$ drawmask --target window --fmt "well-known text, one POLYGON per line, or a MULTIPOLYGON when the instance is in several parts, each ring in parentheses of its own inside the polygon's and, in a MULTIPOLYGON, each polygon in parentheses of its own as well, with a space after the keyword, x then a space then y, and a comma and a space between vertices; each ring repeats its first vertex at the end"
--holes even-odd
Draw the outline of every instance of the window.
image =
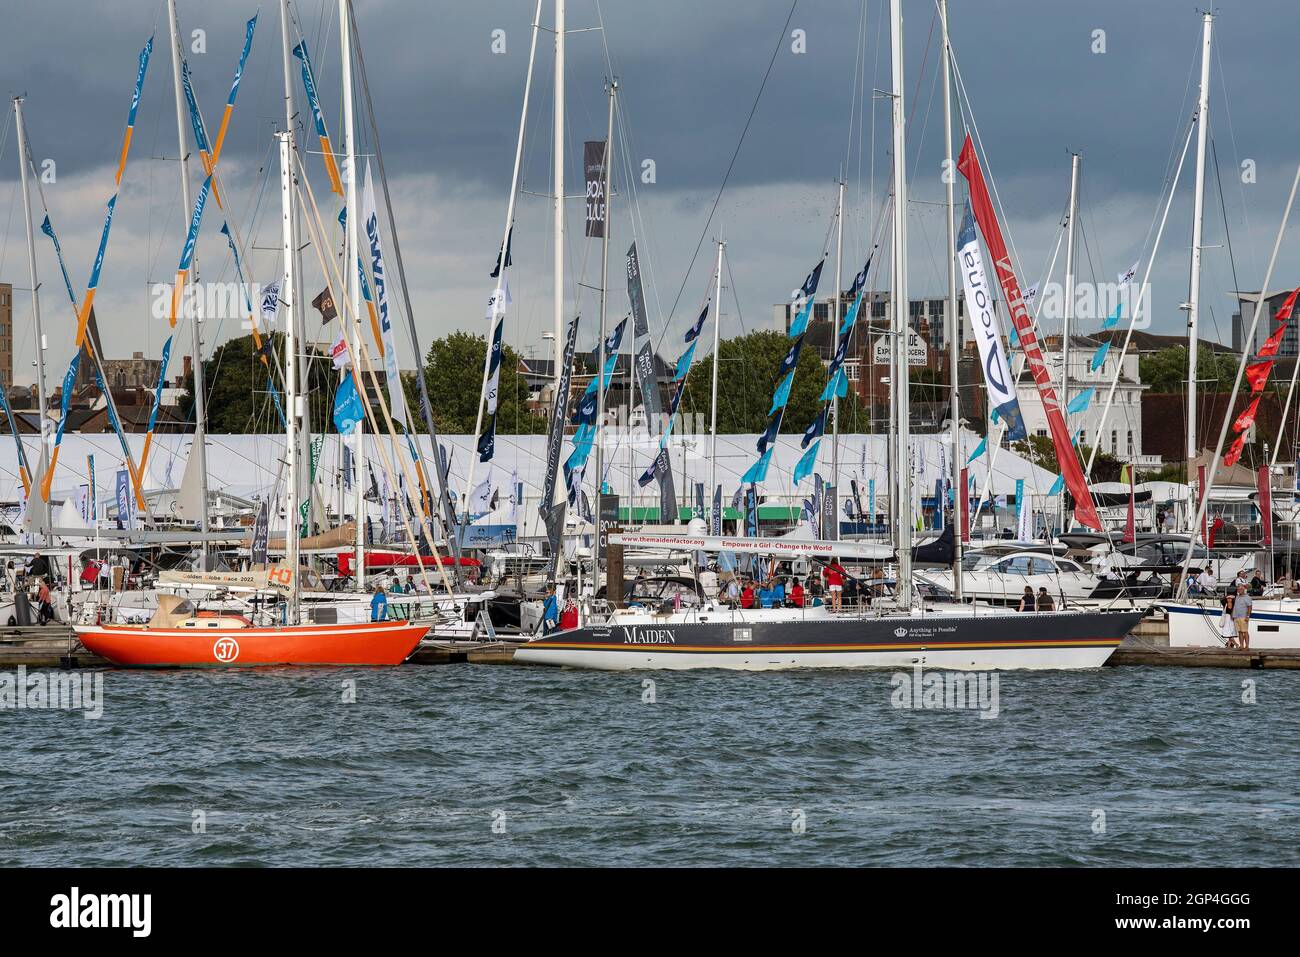
POLYGON ((1118 453, 1118 430, 1112 430, 1111 435, 1111 449, 1112 453, 1118 453))
POLYGON ((1039 437, 1046 438, 1048 435, 1048 429, 1037 429, 1035 434, 1039 437))
POLYGON ((1132 430, 1127 431, 1127 446, 1130 454, 1136 454, 1136 449, 1134 443, 1134 435, 1132 430))
POLYGON ((1053 575, 1056 570, 1050 559, 1044 558, 1033 558, 1029 560, 1030 562, 1030 574, 1037 575, 1053 575))

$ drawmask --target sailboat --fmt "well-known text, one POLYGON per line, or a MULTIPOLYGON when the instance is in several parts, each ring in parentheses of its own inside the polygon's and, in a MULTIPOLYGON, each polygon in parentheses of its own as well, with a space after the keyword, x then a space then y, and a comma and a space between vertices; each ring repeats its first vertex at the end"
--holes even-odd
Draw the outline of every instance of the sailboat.
MULTIPOLYGON (((911 523, 904 513, 912 498, 909 469, 895 469, 892 495, 899 580, 895 606, 874 613, 834 614, 825 605, 799 608, 737 609, 711 603, 688 609, 615 609, 602 616, 593 615, 577 628, 535 637, 515 651, 519 661, 609 670, 718 668, 751 671, 809 667, 929 667, 962 670, 1091 668, 1101 666, 1143 615, 1139 612, 1074 612, 1023 614, 986 611, 958 604, 927 605, 918 600, 911 573, 911 523)), ((612 533, 610 544, 679 551, 730 552, 787 559, 879 559, 879 546, 849 542, 612 533)), ((890 0, 893 73, 894 252, 892 289, 894 303, 907 303, 905 140, 900 0, 890 0)), ((909 462, 907 309, 895 308, 891 383, 898 424, 894 434, 894 461, 909 462)), ((946 4, 942 4, 945 53, 947 57, 946 4)), ((949 258, 955 257, 950 231, 949 258)))

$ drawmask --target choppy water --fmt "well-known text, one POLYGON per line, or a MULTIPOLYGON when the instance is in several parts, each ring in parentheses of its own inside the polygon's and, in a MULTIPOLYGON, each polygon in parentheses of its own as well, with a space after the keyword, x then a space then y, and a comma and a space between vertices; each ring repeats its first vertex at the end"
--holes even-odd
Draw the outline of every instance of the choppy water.
POLYGON ((99 721, 57 711, 0 711, 0 865, 161 865, 754 865, 1300 865, 1300 673, 1123 667, 1076 673, 1002 673, 996 720, 968 711, 895 709, 889 673, 592 673, 535 668, 460 665, 379 670, 104 672, 105 713, 99 721), (1242 681, 1254 680, 1257 704, 1242 703, 1242 681), (357 702, 342 703, 344 680, 355 679, 357 702), (655 703, 643 703, 645 678, 654 680, 655 703), (206 831, 194 833, 195 811, 206 816, 206 831))

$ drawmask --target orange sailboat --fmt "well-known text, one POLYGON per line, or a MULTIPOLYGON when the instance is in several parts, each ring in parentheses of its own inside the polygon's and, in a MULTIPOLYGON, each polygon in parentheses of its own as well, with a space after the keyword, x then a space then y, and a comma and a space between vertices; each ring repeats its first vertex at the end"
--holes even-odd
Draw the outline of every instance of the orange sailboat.
POLYGON ((429 629, 429 622, 389 621, 343 624, 307 624, 259 627, 244 615, 200 611, 180 596, 159 594, 159 609, 147 624, 77 625, 74 629, 85 648, 117 665, 132 667, 219 667, 339 665, 398 665, 409 656, 429 629))

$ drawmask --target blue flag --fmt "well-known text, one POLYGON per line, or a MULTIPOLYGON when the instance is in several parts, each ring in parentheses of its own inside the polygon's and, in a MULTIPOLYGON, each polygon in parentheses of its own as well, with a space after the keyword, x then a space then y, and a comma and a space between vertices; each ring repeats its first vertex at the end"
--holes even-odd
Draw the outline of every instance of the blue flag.
POLYGON ((1067 413, 1073 414, 1085 411, 1089 408, 1095 391, 1095 387, 1089 387, 1070 400, 1067 407, 1067 413))
POLYGON ((793 481, 797 484, 804 478, 811 474, 815 467, 820 441, 817 441, 808 449, 800 459, 795 468, 793 475, 793 481))
POLYGON ((364 412, 358 392, 350 371, 339 386, 336 393, 333 419, 339 434, 351 434, 363 417, 364 412))
POLYGON ((967 466, 973 462, 986 452, 987 446, 987 437, 984 437, 967 459, 967 466))

